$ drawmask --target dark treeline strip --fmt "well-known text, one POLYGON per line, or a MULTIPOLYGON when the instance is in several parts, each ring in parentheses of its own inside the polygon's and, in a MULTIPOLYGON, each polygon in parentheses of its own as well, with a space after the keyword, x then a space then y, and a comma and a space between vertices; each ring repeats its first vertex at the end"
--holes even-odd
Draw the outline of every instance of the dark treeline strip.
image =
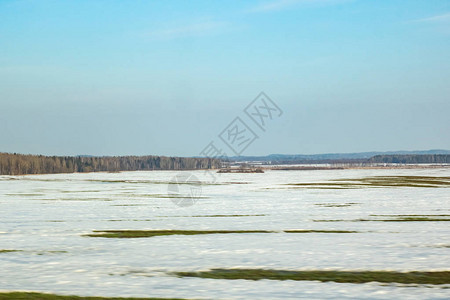
POLYGON ((103 157, 59 156, 25 155, 20 154, 0 153, 0 175, 48 174, 53 173, 93 172, 111 172, 126 171, 149 170, 183 170, 206 169, 214 169, 221 167, 221 161, 216 159, 206 158, 171 157, 159 156, 107 156, 103 157))
POLYGON ((450 155, 446 154, 430 154, 428 155, 377 155, 373 157, 368 160, 369 163, 397 163, 407 164, 430 163, 450 163, 450 155))
POLYGON ((303 159, 299 160, 289 160, 273 161, 266 163, 269 165, 283 165, 302 164, 361 164, 361 165, 367 162, 367 159, 326 159, 310 160, 306 160, 303 159))
POLYGON ((264 161, 265 164, 274 165, 306 164, 330 164, 355 165, 366 166, 378 163, 399 164, 441 164, 450 163, 450 154, 396 154, 390 155, 376 155, 368 159, 364 158, 324 159, 302 159, 282 160, 264 161))

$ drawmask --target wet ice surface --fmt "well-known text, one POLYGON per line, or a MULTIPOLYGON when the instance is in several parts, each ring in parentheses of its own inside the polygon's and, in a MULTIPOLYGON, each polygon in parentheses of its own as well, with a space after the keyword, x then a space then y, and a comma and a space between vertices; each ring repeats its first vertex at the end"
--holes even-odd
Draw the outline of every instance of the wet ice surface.
MULTIPOLYGON (((167 182, 178 173, 168 171, 11 176, 0 176, 0 249, 18 249, 22 252, 0 253, 0 290, 28 290, 67 294, 110 296, 210 298, 218 299, 349 298, 384 299, 391 298, 425 299, 447 299, 450 290, 437 286, 406 286, 375 283, 359 284, 327 283, 307 281, 276 281, 218 280, 195 278, 178 278, 166 274, 172 271, 186 271, 236 267, 299 270, 387 270, 404 271, 449 269, 450 222, 314 222, 314 220, 338 219, 343 220, 368 219, 371 214, 395 215, 399 214, 450 215, 450 188, 391 188, 331 189, 289 188, 286 183, 319 182, 335 179, 385 175, 450 176, 450 169, 410 169, 397 170, 269 171, 263 174, 215 174, 218 184, 202 186, 202 197, 191 207, 178 207, 167 197, 167 182), (355 230, 361 233, 263 233, 200 235, 184 236, 178 235, 131 239, 94 238, 82 236, 95 230, 109 229, 256 230, 314 229, 319 230, 355 230), (319 204, 339 204, 355 203, 345 207, 330 207, 319 204), (257 215, 229 217, 204 217, 208 215, 257 215)), ((212 180, 204 171, 194 171, 194 175, 203 180, 212 180)), ((182 186, 183 191, 188 191, 189 186, 182 186)))

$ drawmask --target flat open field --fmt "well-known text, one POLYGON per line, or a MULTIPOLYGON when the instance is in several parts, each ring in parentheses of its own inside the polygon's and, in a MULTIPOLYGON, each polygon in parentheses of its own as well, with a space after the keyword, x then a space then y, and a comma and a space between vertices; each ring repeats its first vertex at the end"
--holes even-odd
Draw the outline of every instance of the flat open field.
MULTIPOLYGON (((208 182, 201 184, 179 184, 179 194, 170 193, 172 178, 181 172, 169 171, 11 176, 0 176, 0 291, 31 291, 65 295, 116 297, 152 297, 198 299, 278 299, 282 298, 361 299, 447 299, 450 294, 450 168, 368 169, 267 171, 263 173, 237 174, 214 174, 215 179, 204 171, 182 172, 208 182), (196 198, 190 199, 191 192, 195 192, 196 198)), ((17 299, 24 294, 0 294, 0 299, 17 299)))

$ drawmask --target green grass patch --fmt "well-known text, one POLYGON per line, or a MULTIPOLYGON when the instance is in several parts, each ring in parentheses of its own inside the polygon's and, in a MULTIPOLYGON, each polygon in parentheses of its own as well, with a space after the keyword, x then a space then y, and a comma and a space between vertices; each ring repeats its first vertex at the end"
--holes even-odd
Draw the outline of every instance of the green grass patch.
POLYGON ((99 179, 89 179, 83 181, 91 182, 95 182, 109 184, 123 183, 132 184, 159 184, 166 185, 170 184, 183 185, 200 185, 204 186, 209 185, 213 186, 218 185, 226 185, 226 183, 213 182, 201 181, 190 181, 182 182, 170 181, 138 180, 129 180, 99 179))
POLYGON ((0 253, 7 253, 18 252, 34 254, 39 255, 53 254, 57 254, 68 253, 67 251, 59 250, 38 251, 28 251, 24 250, 8 249, 0 249, 0 253))
MULTIPOLYGON (((263 216, 267 216, 264 214, 237 214, 233 215, 195 215, 190 217, 252 217, 263 216)), ((190 216, 185 216, 188 217, 190 216)))
POLYGON ((360 204, 358 203, 316 203, 318 204, 314 204, 314 205, 322 207, 348 207, 350 206, 360 204))
POLYGON ((223 214, 225 215, 190 215, 192 216, 186 215, 180 215, 166 216, 168 215, 162 216, 155 216, 158 218, 194 218, 213 217, 245 217, 268 216, 264 214, 233 214, 227 215, 223 214))
POLYGON ((104 191, 96 190, 63 190, 58 192, 63 193, 97 193, 102 192, 104 191))
POLYGON ((139 222, 145 222, 154 221, 156 220, 148 219, 109 219, 111 220, 107 220, 105 221, 112 222, 122 222, 126 221, 139 222))
POLYGON ((317 220, 313 220, 313 222, 441 222, 450 221, 450 218, 439 218, 421 217, 417 216, 419 217, 400 217, 389 219, 354 219, 350 220, 340 219, 329 219, 317 220))
POLYGON ((94 231, 94 233, 85 235, 91 237, 116 238, 142 238, 158 236, 177 235, 191 235, 214 234, 220 234, 243 233, 271 233, 274 231, 256 230, 103 230, 99 231, 94 231))
POLYGON ((24 250, 9 249, 0 249, 0 253, 6 253, 17 252, 21 252, 24 250))
POLYGON ((47 251, 40 251, 36 252, 37 255, 41 255, 54 254, 63 254, 68 253, 68 251, 60 250, 51 250, 47 251))
POLYGON ((288 233, 358 233, 358 231, 337 230, 286 230, 283 232, 288 233))
POLYGON ((387 187, 414 187, 437 188, 441 188, 450 187, 450 177, 419 176, 373 176, 369 177, 352 179, 338 179, 325 182, 299 183, 294 183, 286 184, 294 188, 335 189, 343 189, 387 187))
MULTIPOLYGON (((163 199, 170 198, 179 198, 183 199, 186 198, 190 198, 190 196, 188 195, 167 194, 133 194, 129 196, 133 198, 153 198, 157 199, 159 198, 163 199)), ((210 197, 206 196, 198 196, 200 197, 195 197, 198 198, 203 199, 207 199, 210 197)))
POLYGON ((401 218, 389 219, 375 220, 373 221, 392 222, 411 222, 430 221, 450 221, 450 218, 439 218, 421 217, 399 217, 401 218))
POLYGON ((45 194, 42 193, 10 193, 5 195, 10 196, 28 197, 41 196, 45 194))
POLYGON ((376 214, 372 214, 369 216, 382 217, 400 217, 398 218, 405 217, 450 217, 450 215, 448 214, 427 214, 429 215, 423 214, 403 214, 391 215, 387 215, 379 214, 381 215, 376 214))
POLYGON ((6 292, 4 293, 0 292, 0 300, 158 300, 163 299, 170 300, 168 299, 177 300, 183 300, 179 298, 130 298, 108 297, 86 297, 69 295, 59 295, 43 293, 27 292, 6 292))
POLYGON ((277 270, 255 269, 211 269, 213 270, 198 272, 176 272, 171 274, 181 277, 194 277, 216 279, 225 279, 234 280, 238 279, 253 280, 260 280, 264 279, 275 280, 319 281, 326 282, 351 283, 362 283, 373 282, 390 283, 413 284, 431 284, 435 285, 444 284, 450 284, 450 271, 430 272, 406 272, 384 271, 321 271, 317 270, 307 271, 291 271, 277 270))
POLYGON ((110 205, 113 206, 125 206, 123 207, 128 206, 147 206, 150 204, 119 204, 115 205, 110 205))
POLYGON ((301 229, 297 230, 293 229, 293 230, 276 231, 258 230, 97 230, 93 231, 94 233, 83 235, 90 237, 115 238, 145 238, 158 236, 177 235, 194 235, 217 234, 231 234, 235 233, 239 234, 258 233, 293 233, 357 233, 357 231, 335 230, 303 230, 301 229))

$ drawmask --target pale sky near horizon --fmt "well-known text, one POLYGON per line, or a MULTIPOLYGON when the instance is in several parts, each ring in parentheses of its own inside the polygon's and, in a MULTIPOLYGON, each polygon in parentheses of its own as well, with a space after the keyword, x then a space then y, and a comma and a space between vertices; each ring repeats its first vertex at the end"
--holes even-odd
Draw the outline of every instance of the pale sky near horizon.
POLYGON ((52 155, 160 155, 195 156, 213 140, 229 155, 234 155, 217 137, 237 115, 259 136, 241 155, 264 155, 274 153, 299 154, 403 150, 450 149, 450 1, 346 0, 192 1, 62 1, 0 0, 0 151, 52 155), (242 111, 262 90, 283 110, 283 115, 268 122, 264 133, 242 111))

